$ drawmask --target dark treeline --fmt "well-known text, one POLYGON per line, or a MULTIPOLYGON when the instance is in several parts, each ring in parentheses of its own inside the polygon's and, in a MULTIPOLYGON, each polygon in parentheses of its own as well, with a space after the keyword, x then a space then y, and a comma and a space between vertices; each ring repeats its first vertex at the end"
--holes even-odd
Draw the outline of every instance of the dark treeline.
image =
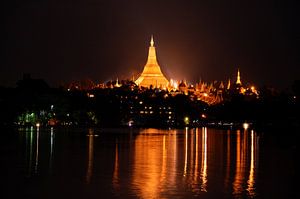
POLYGON ((300 84, 299 80, 294 82, 289 91, 284 91, 280 92, 266 87, 259 89, 260 94, 258 98, 253 98, 233 92, 224 93, 224 101, 216 105, 208 105, 201 101, 193 99, 191 96, 182 94, 175 95, 163 90, 155 89, 142 90, 135 86, 129 83, 117 88, 98 88, 90 90, 80 90, 74 89, 70 90, 63 88, 50 88, 44 80, 27 78, 18 81, 16 88, 10 88, 0 87, 0 126, 34 125, 39 124, 45 126, 57 125, 68 126, 103 126, 107 127, 126 126, 161 127, 172 127, 195 126, 214 124, 222 122, 232 122, 236 123, 247 122, 255 123, 258 126, 270 126, 287 125, 299 127, 300 120, 299 114, 300 84))

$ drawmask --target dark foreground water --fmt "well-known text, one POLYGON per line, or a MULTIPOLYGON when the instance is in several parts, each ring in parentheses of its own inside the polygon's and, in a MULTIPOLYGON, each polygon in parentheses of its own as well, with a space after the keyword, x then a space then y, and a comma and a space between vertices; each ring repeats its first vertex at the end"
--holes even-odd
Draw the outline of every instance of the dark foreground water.
POLYGON ((264 133, 258 133, 252 130, 220 130, 205 128, 170 130, 148 129, 52 129, 23 128, 17 131, 1 132, 1 193, 0 198, 120 198, 298 198, 296 172, 297 143, 293 136, 289 139, 289 135, 294 132, 278 132, 273 136, 272 132, 264 133))

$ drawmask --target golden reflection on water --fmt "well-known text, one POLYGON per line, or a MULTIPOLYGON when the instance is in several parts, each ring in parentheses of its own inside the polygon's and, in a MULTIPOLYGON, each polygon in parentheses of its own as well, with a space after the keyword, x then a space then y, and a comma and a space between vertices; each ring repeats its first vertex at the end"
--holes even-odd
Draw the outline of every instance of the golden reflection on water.
POLYGON ((164 146, 168 150, 171 142, 170 138, 172 135, 167 136, 167 143, 166 147, 163 140, 164 136, 156 135, 158 132, 158 130, 153 129, 149 129, 142 132, 136 138, 134 145, 134 157, 132 177, 132 185, 137 193, 138 197, 143 198, 159 198, 160 187, 164 185, 165 182, 160 182, 164 177, 163 171, 167 169, 166 161, 168 154, 164 154, 164 146), (166 164, 161 164, 164 160, 166 164))
POLYGON ((256 195, 255 188, 255 170, 257 166, 258 160, 257 156, 258 156, 257 150, 258 144, 258 138, 255 134, 253 130, 251 132, 251 145, 250 152, 251 150, 250 166, 250 170, 248 179, 247 184, 248 185, 247 188, 248 195, 251 197, 253 197, 256 195))
POLYGON ((188 152, 188 128, 185 128, 185 154, 184 169, 184 175, 182 176, 186 177, 187 171, 187 166, 188 152))
MULTIPOLYGON (((255 173, 257 165, 258 143, 258 137, 254 131, 248 132, 248 130, 241 131, 239 130, 235 132, 231 130, 223 133, 215 133, 221 130, 206 129, 208 128, 190 129, 187 128, 183 130, 168 130, 148 129, 143 131, 135 137, 134 146, 134 154, 132 166, 132 177, 131 184, 133 192, 140 198, 163 198, 163 194, 167 192, 177 191, 181 188, 183 190, 189 189, 197 196, 202 193, 209 192, 210 190, 209 182, 213 183, 220 180, 215 178, 220 177, 227 191, 232 190, 232 196, 239 197, 246 193, 250 197, 255 196, 256 177, 255 173), (221 168, 212 168, 210 171, 210 165, 219 166, 221 168), (221 172, 216 175, 215 172, 221 172)), ((116 157, 115 162, 115 168, 120 166, 116 163, 118 160, 116 157)), ((119 153, 116 147, 116 156, 119 153)))
MULTIPOLYGON (((142 130, 134 136, 130 135, 128 143, 126 141, 119 142, 117 137, 113 143, 113 147, 114 155, 112 159, 113 163, 113 170, 111 174, 112 186, 117 193, 127 186, 131 193, 139 198, 163 198, 170 193, 191 192, 193 196, 200 196, 208 192, 210 193, 219 186, 230 194, 235 197, 242 197, 246 195, 249 197, 256 197, 256 191, 259 145, 259 138, 256 132, 248 130, 238 131, 229 130, 227 131, 203 128, 199 128, 191 129, 187 128, 182 130, 168 130, 150 129, 142 130), (128 155, 131 157, 126 161, 126 151, 120 151, 124 143, 129 144, 129 148, 128 155), (127 182, 121 186, 121 182, 127 182)), ((28 175, 31 176, 33 172, 38 172, 40 158, 44 156, 43 149, 43 131, 33 128, 28 128, 25 132, 24 136, 26 149, 24 150, 26 157, 26 166, 28 166, 28 175)), ((95 137, 93 129, 89 129, 87 140, 88 144, 85 153, 87 156, 85 179, 86 183, 90 184, 94 173, 100 172, 94 166, 94 151, 95 137)), ((52 160, 54 148, 54 133, 51 127, 50 134, 50 139, 47 144, 47 153, 50 154, 49 165, 52 160)))
POLYGON ((238 129, 237 134, 236 143, 236 163, 235 178, 233 184, 233 195, 237 196, 239 197, 246 189, 248 196, 253 197, 256 195, 255 188, 255 173, 257 165, 258 153, 258 137, 252 129, 250 136, 250 144, 248 139, 249 137, 249 133, 246 128, 242 134, 238 129), (250 159, 249 156, 249 151, 250 153, 250 159))
POLYGON ((206 128, 202 128, 202 156, 201 173, 201 191, 202 191, 206 192, 207 190, 207 158, 207 128, 205 127, 206 128))
POLYGON ((241 139, 243 138, 240 138, 245 136, 241 135, 241 134, 240 130, 237 130, 236 137, 236 161, 235 176, 233 184, 233 194, 236 195, 242 193, 243 189, 243 182, 245 177, 244 170, 244 159, 243 148, 245 147, 244 144, 241 139))

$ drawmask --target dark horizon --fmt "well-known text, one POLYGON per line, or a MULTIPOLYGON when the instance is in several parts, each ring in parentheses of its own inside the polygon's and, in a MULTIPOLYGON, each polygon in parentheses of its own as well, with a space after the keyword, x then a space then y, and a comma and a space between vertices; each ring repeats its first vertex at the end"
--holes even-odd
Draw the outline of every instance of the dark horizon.
POLYGON ((116 79, 125 79, 141 73, 146 61, 151 34, 154 37, 158 60, 164 74, 169 78, 180 80, 185 79, 193 84, 201 79, 208 82, 215 80, 222 81, 235 80, 237 68, 240 68, 242 81, 260 86, 269 85, 281 89, 289 88, 295 80, 300 79, 299 35, 300 35, 298 10, 299 6, 296 1, 279 2, 275 1, 253 1, 249 2, 231 1, 205 2, 193 1, 183 3, 171 1, 139 1, 133 0, 128 2, 110 1, 95 1, 91 0, 71 2, 65 0, 61 1, 18 1, 14 3, 6 2, 4 8, 4 36, 2 40, 4 56, 2 60, 0 72, 0 85, 14 87, 17 81, 21 79, 24 73, 30 73, 32 77, 44 79, 52 88, 64 83, 89 78, 98 83, 116 79))

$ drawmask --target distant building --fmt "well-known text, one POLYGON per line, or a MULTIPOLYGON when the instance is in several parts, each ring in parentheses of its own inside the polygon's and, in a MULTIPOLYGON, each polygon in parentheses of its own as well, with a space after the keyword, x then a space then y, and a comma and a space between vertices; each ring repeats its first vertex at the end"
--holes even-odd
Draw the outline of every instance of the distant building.
POLYGON ((155 50, 153 37, 151 37, 151 40, 149 50, 148 57, 146 65, 145 65, 142 73, 138 79, 135 82, 138 86, 143 87, 150 88, 151 86, 154 88, 160 88, 165 89, 168 87, 169 83, 169 82, 166 77, 165 77, 161 71, 161 70, 156 58, 156 52, 155 50))

